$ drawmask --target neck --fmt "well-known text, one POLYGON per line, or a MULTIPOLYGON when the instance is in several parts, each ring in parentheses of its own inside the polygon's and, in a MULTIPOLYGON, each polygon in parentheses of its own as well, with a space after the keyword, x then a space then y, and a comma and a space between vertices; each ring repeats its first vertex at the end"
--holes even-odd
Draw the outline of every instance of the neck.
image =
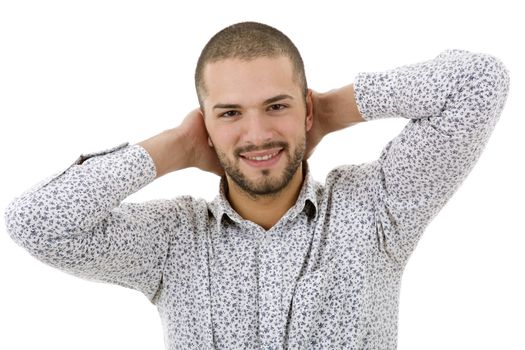
POLYGON ((304 167, 302 163, 297 170, 289 184, 278 193, 270 195, 253 197, 238 187, 229 177, 227 178, 228 188, 228 199, 232 207, 240 216, 257 224, 267 230, 274 226, 280 219, 296 202, 300 192, 303 182, 303 173, 304 167))

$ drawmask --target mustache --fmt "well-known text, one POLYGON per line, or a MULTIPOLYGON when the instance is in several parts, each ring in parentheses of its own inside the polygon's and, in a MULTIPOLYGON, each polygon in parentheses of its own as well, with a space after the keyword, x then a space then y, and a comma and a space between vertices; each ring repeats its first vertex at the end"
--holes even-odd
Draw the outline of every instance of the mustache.
POLYGON ((264 144, 260 146, 250 145, 245 146, 237 148, 236 148, 234 152, 237 157, 240 157, 240 154, 246 152, 260 151, 275 148, 283 148, 283 150, 287 150, 289 148, 289 144, 285 142, 281 141, 273 141, 264 144))

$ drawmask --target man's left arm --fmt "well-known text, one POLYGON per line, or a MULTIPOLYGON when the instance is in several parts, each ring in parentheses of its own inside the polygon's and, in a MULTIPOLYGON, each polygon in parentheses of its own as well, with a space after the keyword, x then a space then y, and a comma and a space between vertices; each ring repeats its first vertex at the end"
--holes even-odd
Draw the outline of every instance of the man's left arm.
MULTIPOLYGON (((374 201, 379 249, 383 250, 397 263, 404 265, 425 228, 455 192, 474 166, 485 146, 499 118, 507 97, 509 86, 509 74, 502 62, 493 56, 461 50, 447 50, 431 60, 382 72, 359 73, 353 84, 338 91, 356 94, 347 99, 347 107, 339 107, 344 113, 332 110, 332 121, 347 115, 349 126, 358 121, 356 112, 352 113, 352 100, 361 118, 366 121, 394 117, 402 117, 410 120, 400 133, 385 145, 378 159, 370 165, 370 189, 374 201)), ((314 93, 314 126, 315 120, 316 97, 314 93)), ((317 98, 318 105, 323 106, 322 99, 317 98)), ((331 127, 343 124, 340 120, 331 127)))

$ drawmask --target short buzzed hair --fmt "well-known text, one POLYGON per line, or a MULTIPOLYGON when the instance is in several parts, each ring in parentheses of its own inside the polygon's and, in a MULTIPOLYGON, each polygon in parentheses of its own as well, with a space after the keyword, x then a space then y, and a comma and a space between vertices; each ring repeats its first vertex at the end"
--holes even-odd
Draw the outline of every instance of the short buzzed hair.
POLYGON ((203 110, 203 101, 206 95, 206 89, 203 75, 203 71, 206 64, 211 63, 230 58, 236 58, 248 61, 261 57, 268 57, 272 58, 282 56, 288 57, 291 61, 294 72, 294 76, 303 92, 303 96, 306 100, 307 90, 307 84, 306 80, 303 60, 298 50, 291 40, 284 34, 280 31, 268 25, 255 22, 241 22, 227 27, 215 34, 208 42, 203 49, 199 57, 195 73, 195 85, 200 106, 203 110))

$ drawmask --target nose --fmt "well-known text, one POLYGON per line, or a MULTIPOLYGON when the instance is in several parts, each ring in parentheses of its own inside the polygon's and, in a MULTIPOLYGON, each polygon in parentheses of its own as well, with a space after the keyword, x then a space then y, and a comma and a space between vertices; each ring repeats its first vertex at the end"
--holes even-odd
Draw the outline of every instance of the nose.
POLYGON ((243 139, 243 144, 252 144, 256 146, 262 145, 270 141, 274 140, 275 135, 274 133, 273 122, 270 116, 266 115, 259 111, 252 111, 245 114, 244 122, 243 139))

